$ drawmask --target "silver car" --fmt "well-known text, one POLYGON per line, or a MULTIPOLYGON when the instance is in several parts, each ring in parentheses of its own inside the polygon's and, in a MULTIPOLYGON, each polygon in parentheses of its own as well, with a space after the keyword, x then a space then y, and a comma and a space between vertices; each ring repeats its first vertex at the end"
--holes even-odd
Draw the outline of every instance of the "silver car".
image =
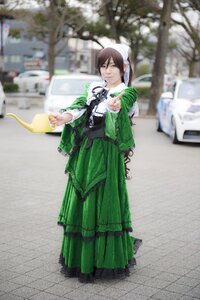
MULTIPOLYGON (((44 106, 44 112, 49 114, 52 113, 59 113, 60 109, 66 108, 72 104, 77 97, 81 96, 84 90, 85 85, 90 83, 96 81, 102 82, 102 79, 98 76, 94 75, 80 74, 70 74, 66 75, 57 75, 53 76, 49 85, 46 91, 44 106)), ((58 126, 53 132, 61 132, 64 126, 58 126)))
MULTIPOLYGON (((149 88, 151 87, 152 75, 153 74, 144 74, 146 75, 142 75, 136 78, 132 81, 132 86, 136 88, 149 88)), ((175 79, 174 75, 164 74, 163 91, 167 91, 172 85, 175 79)))
POLYGON ((3 118, 5 116, 6 112, 6 97, 4 92, 3 89, 1 82, 0 83, 0 118, 3 118))
POLYGON ((20 74, 16 77, 14 79, 14 83, 18 85, 19 87, 19 91, 22 92, 40 92, 40 87, 42 83, 44 84, 48 84, 49 80, 49 72, 44 70, 29 70, 31 71, 26 71, 20 74))

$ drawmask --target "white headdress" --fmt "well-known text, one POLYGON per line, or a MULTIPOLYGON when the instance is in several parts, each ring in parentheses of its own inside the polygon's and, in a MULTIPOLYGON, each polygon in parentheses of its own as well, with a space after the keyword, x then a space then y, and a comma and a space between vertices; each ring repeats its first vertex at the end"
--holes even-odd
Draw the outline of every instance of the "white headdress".
MULTIPOLYGON (((128 86, 129 79, 130 75, 130 64, 128 60, 128 57, 129 47, 125 45, 121 44, 111 44, 106 47, 107 48, 112 48, 119 52, 121 55, 123 59, 123 61, 126 66, 123 77, 124 77, 124 84, 128 86)), ((129 116, 138 116, 139 114, 139 107, 137 101, 135 101, 132 107, 129 112, 129 116)))
POLYGON ((123 61, 125 65, 125 69, 123 77, 124 77, 124 81, 125 85, 129 86, 128 85, 130 74, 130 64, 128 60, 128 55, 129 47, 123 44, 110 44, 105 48, 110 48, 114 49, 121 54, 121 55, 123 59, 123 61))

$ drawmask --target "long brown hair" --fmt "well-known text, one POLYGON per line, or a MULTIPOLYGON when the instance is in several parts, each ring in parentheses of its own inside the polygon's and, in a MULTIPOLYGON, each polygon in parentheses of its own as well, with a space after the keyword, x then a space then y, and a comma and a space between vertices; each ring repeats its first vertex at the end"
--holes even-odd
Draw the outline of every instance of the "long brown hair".
MULTIPOLYGON (((117 68, 120 70, 122 82, 124 82, 123 73, 124 75, 124 63, 123 58, 120 53, 116 50, 108 47, 108 48, 103 49, 98 53, 97 60, 97 67, 100 74, 100 68, 105 64, 103 63, 107 62, 107 68, 109 64, 111 59, 112 58, 117 68)), ((133 156, 133 151, 132 149, 128 149, 128 150, 124 152, 124 159, 125 175, 126 179, 130 179, 129 172, 130 170, 127 165, 131 160, 131 156, 133 156)), ((128 85, 129 87, 131 84, 133 70, 132 70, 129 58, 128 59, 130 66, 130 73, 128 85)), ((130 120, 131 126, 133 125, 130 117, 130 120)))
MULTIPOLYGON (((124 72, 124 64, 123 59, 120 53, 116 50, 108 47, 109 48, 101 49, 97 56, 97 68, 100 74, 100 69, 107 60, 107 68, 109 64, 111 59, 112 58, 115 64, 120 71, 121 75, 122 82, 124 82, 123 76, 124 72)), ((130 73, 128 85, 129 87, 131 84, 132 76, 133 72, 130 64, 130 73)), ((130 62, 129 58, 128 57, 129 64, 130 62)))

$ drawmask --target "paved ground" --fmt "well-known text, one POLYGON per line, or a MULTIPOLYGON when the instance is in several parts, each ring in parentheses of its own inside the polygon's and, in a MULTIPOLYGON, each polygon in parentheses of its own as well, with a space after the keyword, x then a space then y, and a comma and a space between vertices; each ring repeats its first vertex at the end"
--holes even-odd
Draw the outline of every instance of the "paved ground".
MULTIPOLYGON (((132 163, 132 180, 128 182, 134 230, 134 235, 143 239, 143 245, 137 255, 137 265, 126 280, 98 281, 94 284, 81 284, 75 279, 69 279, 60 274, 58 260, 62 231, 56 224, 56 220, 66 182, 64 171, 66 159, 56 151, 60 136, 41 134, 32 134, 21 127, 10 117, 0 121, 0 138, 1 142, 0 153, 1 178, 0 183, 0 300, 13 300, 30 299, 35 300, 70 299, 78 300, 91 299, 95 300, 116 299, 125 300, 166 299, 200 299, 200 166, 200 147, 196 145, 172 145, 168 137, 155 131, 154 120, 145 118, 136 120, 135 133, 137 145, 132 163)), ((7 111, 16 112, 28 122, 36 112, 42 111, 42 106, 35 105, 29 110, 18 110, 16 105, 9 105, 7 111)))

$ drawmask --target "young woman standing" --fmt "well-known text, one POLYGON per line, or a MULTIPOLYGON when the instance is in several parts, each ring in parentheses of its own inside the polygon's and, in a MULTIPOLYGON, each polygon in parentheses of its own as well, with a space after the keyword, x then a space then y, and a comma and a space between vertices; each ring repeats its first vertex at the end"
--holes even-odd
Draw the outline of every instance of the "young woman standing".
POLYGON ((64 229, 60 260, 63 266, 62 270, 67 276, 76 277, 83 282, 91 282, 96 278, 102 278, 124 276, 129 275, 129 266, 136 263, 134 256, 142 241, 129 235, 132 231, 130 211, 126 183, 127 168, 124 160, 132 150, 134 146, 134 142, 131 125, 130 118, 134 113, 137 94, 134 88, 128 87, 131 81, 132 71, 128 56, 128 47, 121 44, 114 44, 98 52, 97 65, 103 82, 94 82, 85 88, 82 96, 76 99, 72 105, 62 111, 62 113, 51 117, 50 121, 52 125, 59 125, 66 124, 63 131, 59 147, 59 151, 70 156, 65 169, 69 176, 59 215, 58 222, 64 229))

